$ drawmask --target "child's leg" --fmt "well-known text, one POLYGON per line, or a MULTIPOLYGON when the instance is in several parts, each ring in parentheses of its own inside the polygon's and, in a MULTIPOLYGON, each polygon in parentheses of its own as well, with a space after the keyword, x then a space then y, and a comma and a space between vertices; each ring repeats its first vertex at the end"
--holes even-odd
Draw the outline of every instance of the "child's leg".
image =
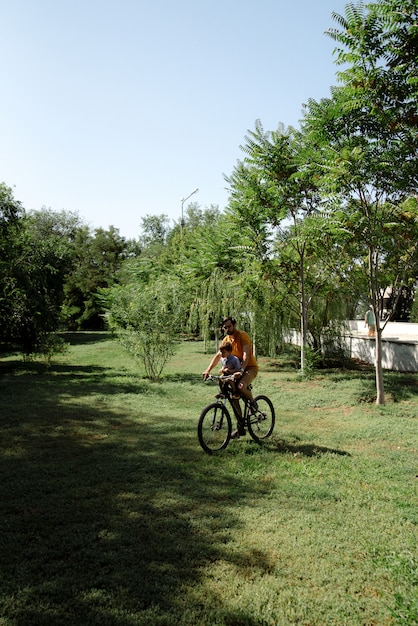
POLYGON ((238 399, 240 398, 240 394, 237 392, 237 388, 235 382, 231 381, 230 385, 231 385, 232 394, 232 398, 234 399, 238 399))

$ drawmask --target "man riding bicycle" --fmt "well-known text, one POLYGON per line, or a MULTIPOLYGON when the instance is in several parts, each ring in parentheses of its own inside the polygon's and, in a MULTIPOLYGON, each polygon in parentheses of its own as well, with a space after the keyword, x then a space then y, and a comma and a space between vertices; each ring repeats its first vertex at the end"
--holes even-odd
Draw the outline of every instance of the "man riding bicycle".
MULTIPOLYGON (((203 377, 206 381, 211 371, 220 360, 222 355, 221 350, 223 344, 228 342, 232 344, 233 349, 232 354, 237 357, 241 362, 242 370, 242 374, 238 384, 238 389, 242 396, 250 401, 250 406, 256 411, 256 406, 249 386, 258 374, 258 367, 257 362, 253 353, 252 343, 248 334, 244 331, 239 330, 236 326, 236 321, 233 317, 229 316, 222 319, 222 328, 226 332, 226 336, 222 342, 220 348, 210 362, 207 368, 203 373, 203 377)), ((239 400, 233 400, 234 407, 236 411, 237 423, 237 430, 232 433, 232 438, 236 438, 245 434, 245 430, 239 400)))

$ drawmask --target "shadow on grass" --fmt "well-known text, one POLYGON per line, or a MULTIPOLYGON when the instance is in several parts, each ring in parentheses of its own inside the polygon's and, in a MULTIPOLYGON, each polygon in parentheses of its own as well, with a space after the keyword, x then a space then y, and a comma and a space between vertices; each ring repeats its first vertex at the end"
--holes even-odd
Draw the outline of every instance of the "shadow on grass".
POLYGON ((265 451, 273 453, 284 454, 289 454, 307 457, 319 457, 328 454, 332 454, 342 456, 352 456, 347 451, 314 444, 300 443, 291 443, 274 436, 261 442, 257 443, 250 441, 245 451, 246 454, 255 454, 261 451, 265 451))
POLYGON ((409 399, 418 395, 418 375, 404 373, 389 373, 385 379, 385 390, 392 395, 393 400, 396 402, 409 399))
POLYGON ((299 455, 309 457, 318 457, 327 454, 332 454, 342 456, 351 456, 349 452, 335 448, 331 448, 324 446, 320 446, 313 444, 293 444, 282 441, 275 441, 277 442, 272 442, 271 447, 273 451, 284 454, 288 454, 299 455))
POLYGON ((113 338, 112 332, 104 331, 77 331, 71 332, 64 332, 59 334, 65 341, 71 345, 81 345, 86 344, 97 343, 102 341, 106 341, 113 338))
MULTIPOLYGON (((108 368, 93 366, 73 366, 65 364, 66 365, 54 365, 54 371, 55 375, 61 378, 62 389, 68 388, 72 393, 86 395, 90 393, 99 393, 103 395, 126 394, 139 394, 144 393, 148 388, 150 382, 129 372, 120 371, 118 374, 118 382, 114 383, 114 373, 112 369, 108 368), (77 390, 74 383, 78 383, 77 390)), ((157 383, 153 387, 153 393, 158 394, 160 390, 157 383)))
MULTIPOLYGON (((4 400, 1 417, 3 425, 0 460, 0 564, 2 575, 0 590, 0 614, 14 626, 98 625, 120 626, 130 624, 212 623, 205 604, 210 599, 200 596, 193 600, 184 596, 183 591, 200 580, 205 563, 219 560, 230 561, 227 529, 237 525, 233 511, 245 498, 249 485, 238 477, 223 472, 217 463, 196 450, 196 442, 179 433, 173 420, 165 415, 141 416, 134 420, 118 411, 78 402, 78 394, 127 392, 123 382, 109 389, 104 368, 63 366, 44 376, 11 376, 0 388, 4 400)), ((251 616, 232 613, 217 596, 216 623, 255 624, 251 616)), ((260 553, 251 557, 258 567, 270 569, 268 555, 260 553)), ((253 494, 258 488, 258 480, 248 490, 253 494)), ((242 567, 246 567, 248 555, 242 554, 242 567)), ((140 386, 133 385, 131 390, 140 391, 140 386)))
MULTIPOLYGON (((0 378, 12 374, 12 379, 15 390, 18 394, 20 388, 30 392, 38 401, 31 406, 31 411, 43 411, 45 407, 53 407, 60 404, 61 400, 69 395, 74 397, 95 394, 99 394, 103 396, 118 394, 132 394, 139 395, 146 392, 149 388, 149 381, 140 377, 136 377, 132 373, 120 371, 118 375, 119 382, 115 382, 114 373, 111 368, 92 366, 76 366, 65 364, 54 364, 52 370, 47 369, 42 363, 36 362, 25 363, 21 361, 10 361, 6 363, 0 363, 0 378)), ((157 384, 153 384, 153 395, 165 395, 166 391, 157 384)), ((3 410, 0 405, 0 417, 6 417, 6 414, 2 415, 3 410)))
MULTIPOLYGON (((411 399, 418 395, 418 375, 395 372, 384 372, 384 391, 386 396, 391 398, 394 403, 411 399)), ((376 388, 375 373, 369 371, 365 377, 361 376, 360 389, 357 398, 357 403, 374 403, 376 400, 376 388)), ((341 375, 335 380, 342 380, 344 379, 341 375)))

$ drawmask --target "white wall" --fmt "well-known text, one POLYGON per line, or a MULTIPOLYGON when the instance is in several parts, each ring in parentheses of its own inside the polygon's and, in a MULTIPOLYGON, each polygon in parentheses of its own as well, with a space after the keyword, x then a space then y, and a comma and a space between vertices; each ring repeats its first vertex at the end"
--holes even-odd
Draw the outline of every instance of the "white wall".
MULTIPOLYGON (((418 324, 398 322, 389 322, 384 329, 382 336, 382 368, 389 370, 418 372, 418 324)), ((349 357, 359 359, 372 365, 375 361, 375 337, 367 337, 367 328, 364 328, 364 321, 354 320, 348 322, 349 328, 341 339, 349 357)), ((300 346, 300 333, 294 329, 284 338, 291 343, 300 346)))
MULTIPOLYGON (((384 369, 399 371, 418 371, 418 324, 403 322, 388 322, 382 333, 382 365, 384 369)), ((364 328, 364 321, 349 321, 350 330, 345 337, 345 344, 349 354, 353 358, 358 358, 373 365, 375 361, 375 338, 367 336, 367 328, 364 328)))
MULTIPOLYGON (((418 371, 418 341, 412 342, 388 339, 382 338, 382 367, 387 370, 404 371, 409 371, 413 372, 418 371)), ((352 358, 357 358, 367 363, 374 364, 375 360, 375 342, 374 338, 363 337, 347 335, 344 342, 348 355, 352 358)))

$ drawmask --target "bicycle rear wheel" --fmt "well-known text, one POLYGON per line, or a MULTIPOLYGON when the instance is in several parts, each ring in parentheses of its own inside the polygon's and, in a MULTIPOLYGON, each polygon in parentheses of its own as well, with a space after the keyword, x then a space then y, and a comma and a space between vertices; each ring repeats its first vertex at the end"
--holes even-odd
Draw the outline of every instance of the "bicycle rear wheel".
POLYGON ((217 402, 209 405, 204 409, 200 416, 198 424, 198 436, 200 444, 204 451, 210 454, 224 449, 228 444, 231 436, 232 428, 232 424, 230 414, 223 404, 217 402))
POLYGON ((268 397, 263 395, 259 395, 255 399, 258 408, 256 412, 249 415, 247 421, 248 430, 251 437, 258 442, 270 436, 273 431, 275 423, 275 411, 272 403, 268 397))

